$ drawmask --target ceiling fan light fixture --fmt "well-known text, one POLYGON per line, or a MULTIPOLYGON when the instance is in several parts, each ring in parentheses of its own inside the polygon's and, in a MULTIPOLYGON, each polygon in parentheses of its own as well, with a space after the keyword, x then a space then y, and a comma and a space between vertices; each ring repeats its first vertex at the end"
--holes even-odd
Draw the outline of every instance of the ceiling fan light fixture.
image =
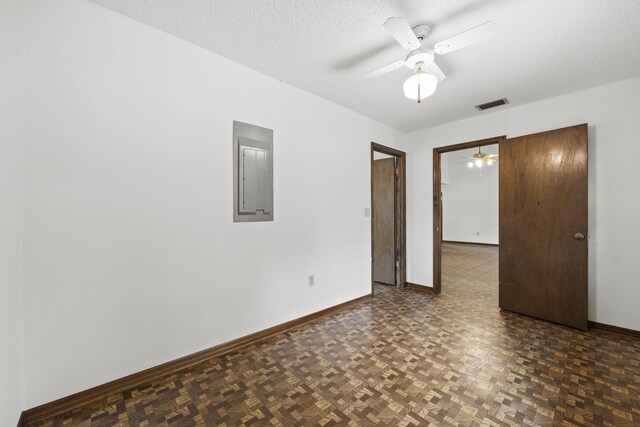
POLYGON ((470 162, 467 163, 467 165, 469 168, 473 168, 474 167, 474 163, 470 161, 470 162))
POLYGON ((482 159, 476 159, 475 161, 475 165, 479 168, 482 168, 483 167, 483 163, 482 159))
POLYGON ((380 76, 404 66, 415 69, 415 74, 403 83, 403 90, 406 97, 421 103, 421 100, 431 95, 435 92, 438 82, 443 80, 446 76, 434 61, 436 54, 440 55, 455 51, 480 42, 492 37, 498 30, 497 24, 489 21, 441 41, 430 50, 424 43, 432 29, 427 25, 421 24, 412 28, 404 18, 390 17, 384 22, 383 27, 408 53, 405 60, 400 60, 365 74, 364 78, 369 79, 380 76), (430 69, 429 73, 423 72, 425 68, 430 69))
POLYGON ((420 69, 412 76, 403 83, 403 90, 406 97, 410 99, 420 101, 432 95, 435 91, 437 87, 437 78, 433 75, 425 72, 420 69))

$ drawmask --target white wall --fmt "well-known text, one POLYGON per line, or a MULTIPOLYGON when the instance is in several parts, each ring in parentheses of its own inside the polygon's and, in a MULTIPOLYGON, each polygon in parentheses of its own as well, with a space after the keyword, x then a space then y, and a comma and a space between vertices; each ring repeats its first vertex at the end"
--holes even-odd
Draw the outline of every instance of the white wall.
POLYGON ((384 153, 379 153, 381 152, 374 151, 373 154, 373 159, 376 160, 384 159, 389 158, 393 158, 395 157, 384 153))
POLYGON ((29 42, 28 73, 29 128, 25 179, 25 264, 27 408, 334 305, 370 293, 370 219, 364 217, 364 207, 370 206, 370 141, 399 147, 401 134, 370 119, 117 14, 81 0, 34 0, 29 42), (232 120, 238 120, 274 129, 275 222, 232 223, 232 120), (315 288, 307 285, 308 274, 315 274, 315 288))
POLYGON ((441 184, 449 184, 449 161, 444 161, 450 158, 446 157, 450 155, 448 153, 444 153, 441 157, 440 171, 441 177, 441 184))
POLYGON ((407 136, 408 164, 407 202, 408 240, 408 281, 432 285, 432 148, 505 134, 512 137, 584 123, 589 123, 589 170, 590 200, 589 221, 590 247, 589 320, 639 330, 640 326, 640 313, 638 309, 640 264, 637 260, 637 249, 640 245, 640 191, 640 169, 637 164, 640 157, 640 142, 637 123, 640 116, 640 78, 634 78, 517 107, 480 114, 475 117, 419 131, 407 136))
MULTIPOLYGON (((471 157, 478 152, 477 148, 445 153, 441 154, 441 171, 446 171, 441 188, 443 195, 443 240, 453 241, 498 244, 499 237, 498 216, 498 201, 499 195, 498 188, 498 163, 480 168, 467 166, 468 161, 461 157, 471 157)), ((494 154, 498 152, 498 145, 482 146, 482 151, 489 154, 494 154)))
POLYGON ((21 410, 368 293, 370 284, 370 225, 362 210, 369 205, 369 141, 408 150, 408 280, 431 285, 431 148, 503 134, 515 136, 586 122, 590 123, 590 319, 640 330, 638 310, 640 266, 632 256, 640 238, 637 158, 640 154, 635 122, 640 115, 640 77, 404 135, 376 122, 163 33, 81 0, 3 0, 0 18, 0 60, 14 66, 0 68, 0 198, 0 310, 0 379, 0 425, 13 425, 21 410), (232 222, 231 125, 237 119, 275 130, 275 222, 236 225, 232 222), (22 95, 24 51, 14 36, 26 28, 13 11, 26 2, 30 10, 26 64, 27 135, 23 135, 22 95), (21 228, 24 232, 24 273, 26 380, 22 378, 21 228), (316 274, 316 287, 307 287, 307 274, 316 274), (24 161, 24 227, 22 223, 23 155, 24 161))
POLYGON ((24 42, 23 7, 21 0, 1 0, 0 5, 0 426, 15 426, 23 408, 23 312, 22 289, 22 192, 24 125, 24 42))

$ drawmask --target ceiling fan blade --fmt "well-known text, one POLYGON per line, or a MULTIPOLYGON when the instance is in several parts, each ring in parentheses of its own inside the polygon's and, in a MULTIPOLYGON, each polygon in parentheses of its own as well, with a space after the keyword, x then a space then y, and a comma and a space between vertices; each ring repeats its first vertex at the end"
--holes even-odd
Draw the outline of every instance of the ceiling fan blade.
POLYGON ((493 22, 489 21, 437 43, 434 47, 434 52, 438 54, 445 54, 480 42, 488 39, 492 37, 497 33, 499 26, 493 22))
POLYGON ((368 73, 364 75, 364 79, 369 79, 377 77, 397 69, 405 65, 405 61, 404 60, 400 60, 393 63, 380 68, 374 71, 368 73))
POLYGON ((437 79, 438 83, 442 82, 446 77, 445 75, 439 67, 435 62, 432 62, 425 70, 426 73, 434 75, 437 79))
POLYGON ((408 50, 414 50, 421 47, 421 43, 414 33, 407 21, 403 18, 388 18, 383 25, 383 26, 398 42, 402 47, 408 50))

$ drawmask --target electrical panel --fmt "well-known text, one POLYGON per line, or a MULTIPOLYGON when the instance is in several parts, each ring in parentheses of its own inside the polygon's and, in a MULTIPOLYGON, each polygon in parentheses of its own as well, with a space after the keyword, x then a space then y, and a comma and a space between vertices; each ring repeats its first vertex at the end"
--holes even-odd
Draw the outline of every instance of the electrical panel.
POLYGON ((234 222, 273 221, 273 131, 269 129, 234 121, 233 143, 234 171, 234 222))

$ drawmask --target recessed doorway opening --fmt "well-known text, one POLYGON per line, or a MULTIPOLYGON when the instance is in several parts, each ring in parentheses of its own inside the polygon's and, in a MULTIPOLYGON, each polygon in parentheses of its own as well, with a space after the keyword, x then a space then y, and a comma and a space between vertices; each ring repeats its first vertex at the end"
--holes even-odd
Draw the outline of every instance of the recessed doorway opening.
POLYGON ((486 299, 489 305, 497 305, 498 288, 499 228, 499 152, 498 143, 443 153, 441 155, 441 226, 440 231, 442 268, 441 290, 455 299, 471 298, 478 301, 486 299))
MULTIPOLYGON (((438 148, 434 149, 434 267, 433 292, 438 295, 442 290, 443 275, 443 255, 451 258, 444 265, 459 270, 461 265, 469 267, 468 271, 457 271, 458 275, 462 273, 468 274, 471 281, 473 273, 488 270, 489 277, 493 277, 490 271, 495 270, 497 259, 497 247, 499 242, 498 179, 499 158, 498 143, 504 136, 438 148)), ((496 273, 495 281, 498 286, 496 273)))
POLYGON ((371 253, 372 295, 375 283, 402 288, 406 285, 406 218, 405 214, 406 192, 406 154, 401 151, 371 142, 370 158, 371 162, 371 253))

